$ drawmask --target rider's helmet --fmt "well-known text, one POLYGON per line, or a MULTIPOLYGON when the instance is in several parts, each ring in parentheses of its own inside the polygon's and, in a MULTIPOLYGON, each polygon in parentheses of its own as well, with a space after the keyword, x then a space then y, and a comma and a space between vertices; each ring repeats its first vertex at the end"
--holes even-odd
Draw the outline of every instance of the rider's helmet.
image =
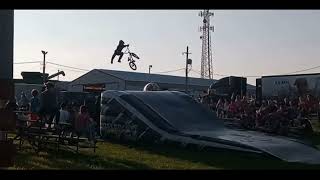
POLYGON ((124 44, 124 42, 125 41, 121 40, 120 39, 119 44, 124 44))
POLYGON ((149 83, 145 85, 143 91, 160 91, 160 88, 158 84, 154 83, 149 83))

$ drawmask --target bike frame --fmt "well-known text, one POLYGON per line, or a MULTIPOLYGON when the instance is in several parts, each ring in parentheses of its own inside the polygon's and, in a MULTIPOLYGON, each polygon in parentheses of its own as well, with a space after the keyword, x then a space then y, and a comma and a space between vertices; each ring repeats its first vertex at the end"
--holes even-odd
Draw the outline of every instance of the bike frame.
POLYGON ((129 59, 130 61, 134 61, 134 60, 129 49, 129 47, 127 47, 125 52, 123 53, 125 54, 129 54, 129 59))

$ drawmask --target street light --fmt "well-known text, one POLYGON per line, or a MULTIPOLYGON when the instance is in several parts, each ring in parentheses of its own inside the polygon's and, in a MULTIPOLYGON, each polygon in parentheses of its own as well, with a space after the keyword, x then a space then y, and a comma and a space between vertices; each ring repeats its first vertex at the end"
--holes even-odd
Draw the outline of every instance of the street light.
POLYGON ((44 85, 46 80, 45 75, 45 57, 48 52, 41 50, 43 51, 41 51, 44 56, 43 61, 43 83, 44 85))
POLYGON ((151 73, 150 75, 151 71, 152 65, 149 65, 149 82, 151 82, 151 73))

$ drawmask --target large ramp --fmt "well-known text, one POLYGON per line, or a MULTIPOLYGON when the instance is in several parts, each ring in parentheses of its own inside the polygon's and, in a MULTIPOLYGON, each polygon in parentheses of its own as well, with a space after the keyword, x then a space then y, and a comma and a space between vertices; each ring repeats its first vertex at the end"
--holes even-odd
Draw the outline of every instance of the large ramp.
POLYGON ((289 162, 297 162, 313 164, 320 164, 320 151, 316 148, 294 139, 278 136, 271 136, 261 132, 237 130, 225 127, 222 120, 217 118, 213 113, 184 93, 165 91, 138 92, 132 91, 105 91, 102 96, 102 104, 101 123, 103 126, 101 130, 102 134, 107 131, 117 132, 118 134, 127 134, 127 137, 135 137, 136 140, 144 136, 145 139, 157 141, 169 140, 183 143, 184 144, 193 144, 217 148, 222 148, 259 153, 265 153, 289 162))

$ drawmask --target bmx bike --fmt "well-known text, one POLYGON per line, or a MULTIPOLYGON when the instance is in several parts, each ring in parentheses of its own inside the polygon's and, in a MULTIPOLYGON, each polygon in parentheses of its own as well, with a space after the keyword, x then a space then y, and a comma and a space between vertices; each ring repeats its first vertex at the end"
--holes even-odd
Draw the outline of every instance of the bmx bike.
POLYGON ((125 50, 124 54, 128 54, 129 55, 128 59, 129 65, 132 70, 136 70, 137 68, 137 66, 136 66, 134 58, 139 59, 140 59, 137 55, 129 50, 129 47, 127 47, 126 52, 125 50))

